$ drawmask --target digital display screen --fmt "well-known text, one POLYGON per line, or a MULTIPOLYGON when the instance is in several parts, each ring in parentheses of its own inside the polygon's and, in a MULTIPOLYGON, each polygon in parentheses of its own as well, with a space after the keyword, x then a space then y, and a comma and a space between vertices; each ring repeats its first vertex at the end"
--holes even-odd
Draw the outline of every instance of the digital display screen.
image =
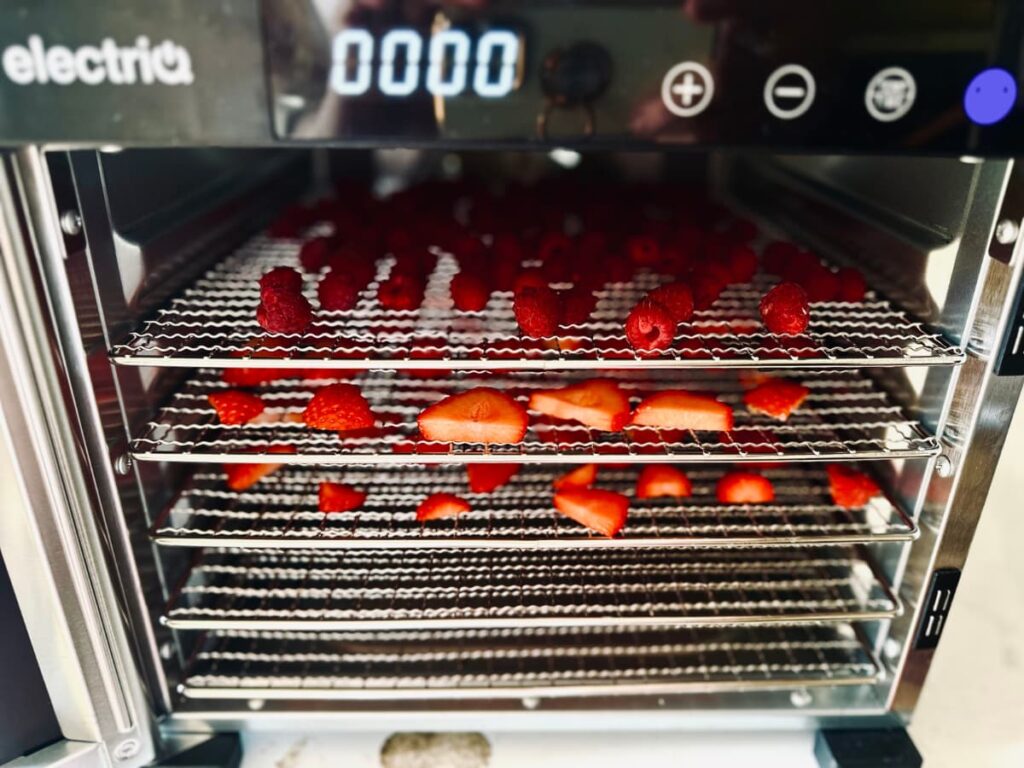
POLYGON ((273 127, 278 139, 384 146, 553 146, 637 149, 679 146, 725 146, 825 151, 861 151, 938 154, 1015 154, 1024 142, 1024 99, 1020 99, 1024 4, 1009 0, 890 0, 882 6, 855 0, 385 0, 261 0, 273 127))

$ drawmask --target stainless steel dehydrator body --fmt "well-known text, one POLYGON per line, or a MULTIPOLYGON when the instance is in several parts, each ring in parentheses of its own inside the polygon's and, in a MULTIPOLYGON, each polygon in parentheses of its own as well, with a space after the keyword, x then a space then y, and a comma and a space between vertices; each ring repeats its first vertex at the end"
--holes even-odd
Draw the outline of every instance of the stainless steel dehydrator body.
MULTIPOLYGON (((928 134, 865 146, 813 132, 749 140, 734 133, 607 137, 601 129, 618 119, 616 83, 577 102, 529 79, 535 65, 557 70, 550 57, 521 54, 511 103, 433 101, 439 135, 418 134, 421 114, 407 109, 407 135, 380 135, 394 102, 348 115, 329 128, 302 83, 302 27, 285 37, 280 3, 199 10, 181 1, 151 17, 118 7, 108 15, 114 34, 167 22, 169 39, 191 52, 191 80, 142 90, 134 105, 111 83, 95 85, 92 104, 76 88, 39 110, 80 110, 80 131, 7 115, 0 192, 0 399, 14 481, 0 525, 0 546, 64 740, 47 748, 51 758, 145 765, 212 732, 386 728, 393 730, 891 728, 910 719, 943 627, 1020 389, 1022 180, 1000 133, 928 134), (595 312, 561 341, 528 339, 516 328, 510 291, 499 291, 470 319, 451 308, 450 284, 459 262, 439 245, 420 310, 389 311, 375 297, 393 262, 386 248, 355 309, 322 314, 310 333, 271 338, 273 355, 253 354, 259 277, 273 266, 295 265, 304 238, 327 233, 322 223, 281 238, 268 229, 289 207, 358 186, 381 198, 428 180, 464 181, 490 191, 562 183, 581 196, 592 188, 695 190, 757 226, 756 251, 781 238, 864 273, 870 290, 864 301, 815 303, 806 337, 787 347, 757 325, 757 302, 775 280, 764 271, 729 288, 660 354, 637 354, 626 345, 621 322, 633 304, 666 277, 650 270, 600 288, 595 312), (442 396, 486 381, 518 397, 595 375, 614 377, 634 398, 672 385, 711 390, 736 408, 729 432, 599 433, 539 419, 516 446, 428 448, 415 432, 415 414, 442 396), (600 538, 552 511, 550 482, 568 468, 602 462, 602 487, 630 493, 638 466, 667 463, 687 470, 694 495, 671 503, 635 504, 620 536, 600 538), (316 385, 332 378, 355 381, 389 426, 351 441, 307 430, 296 419, 316 385), (466 463, 522 462, 519 475, 456 521, 419 524, 411 512, 429 492, 464 493, 466 463), (276 417, 234 428, 218 425, 206 397, 227 388, 222 372, 254 366, 292 371, 257 387, 276 417), (744 412, 740 401, 751 374, 796 378, 811 391, 804 407, 783 425, 744 412), (758 467, 776 488, 771 504, 722 505, 714 485, 726 467, 758 467), (884 491, 861 509, 842 509, 828 496, 827 463, 865 469, 884 491), (315 508, 318 483, 338 476, 370 492, 359 513, 325 516, 315 508), (225 465, 284 464, 250 490, 233 491, 224 484, 225 465), (485 114, 509 134, 489 141, 485 114), (121 103, 119 119, 90 111, 121 103)), ((567 33, 557 3, 537 3, 525 42, 544 51, 567 33)), ((10 103, 24 109, 51 92, 37 82, 10 87, 10 103)), ((628 14, 583 3, 590 35, 628 14)), ((5 34, 25 37, 39 18, 24 9, 5 34)), ((588 49, 564 49, 601 71, 605 60, 588 49)), ((618 77, 625 42, 607 45, 618 77)), ((920 77, 920 102, 928 109, 929 81, 920 77)), ((58 41, 57 25, 33 29, 58 41)))

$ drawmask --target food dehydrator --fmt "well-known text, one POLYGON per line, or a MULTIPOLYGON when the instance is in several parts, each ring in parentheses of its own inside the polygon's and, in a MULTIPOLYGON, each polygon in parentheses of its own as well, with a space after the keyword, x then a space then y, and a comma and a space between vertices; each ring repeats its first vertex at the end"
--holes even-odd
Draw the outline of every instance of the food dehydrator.
MULTIPOLYGON (((12 726, 11 754, 132 767, 168 758, 204 737, 258 730, 743 729, 820 729, 820 749, 915 759, 903 736, 948 616, 1024 374, 1020 239, 1024 186, 1012 159, 1020 150, 1020 9, 1013 3, 702 2, 264 2, 176 0, 158 5, 8 2, 0 28, 0 207, 0 393, 12 478, 0 523, 0 549, 22 615, 3 618, 30 639, 41 677, 12 726), (497 444, 428 440, 416 425, 422 410, 456 393, 494 387, 525 407, 534 393, 597 378, 613 381, 634 407, 649 394, 677 389, 709 394, 733 410, 728 430, 626 425, 608 432, 531 409, 523 440, 497 444), (453 306, 453 277, 492 266, 500 236, 519 244, 514 273, 539 275, 561 301, 585 284, 591 311, 547 334, 524 333, 513 284, 489 284, 482 310, 453 306), (698 279, 737 243, 759 257, 755 275, 718 287, 659 349, 637 348, 623 328, 633 308, 662 283, 698 279), (764 260, 774 242, 788 242, 828 275, 863 274, 864 296, 811 298, 807 330, 779 334, 765 326, 758 303, 782 279, 801 283, 808 275, 764 260), (576 466, 598 464, 597 487, 630 500, 623 530, 607 538, 555 510, 552 483, 576 466), (305 244, 369 248, 372 270, 348 309, 323 309, 316 289, 326 270, 300 260, 305 244), (297 332, 270 332, 258 317, 262 275, 276 267, 298 268, 313 319, 297 332), (310 429, 301 417, 314 392, 340 382, 355 384, 378 418, 374 428, 351 433, 310 429), (747 392, 767 379, 801 384, 807 399, 784 421, 747 408, 747 392), (380 296, 412 247, 426 263, 412 308, 395 308, 380 296), (693 486, 686 497, 640 498, 636 475, 648 466, 674 466, 693 486), (209 396, 240 388, 262 399, 263 414, 244 423, 221 424, 209 396), (764 503, 721 500, 721 477, 740 470, 767 479, 775 495, 764 503), (638 234, 677 248, 688 269, 632 261, 625 240, 638 234), (830 471, 863 473, 876 487, 870 500, 842 505, 830 491, 830 471), (322 482, 343 482, 367 494, 356 510, 326 514, 317 507, 322 482), (520 464, 510 481, 489 493, 468 490, 466 465, 520 464), (472 510, 448 519, 417 520, 417 505, 437 493, 465 498, 472 510), (559 274, 549 273, 537 243, 552 232, 572 245, 559 274), (51 736, 29 725, 37 698, 53 707, 51 736), (245 488, 227 484, 232 466, 265 475, 245 488)), ((223 739, 209 752, 177 764, 228 764, 239 757, 223 739)))

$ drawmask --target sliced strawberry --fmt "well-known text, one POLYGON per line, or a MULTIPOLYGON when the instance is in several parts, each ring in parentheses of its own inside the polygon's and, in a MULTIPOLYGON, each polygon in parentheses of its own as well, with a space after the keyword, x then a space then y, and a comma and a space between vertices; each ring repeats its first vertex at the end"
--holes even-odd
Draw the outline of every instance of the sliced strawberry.
POLYGON ((416 519, 421 522, 454 516, 471 511, 471 506, 467 501, 455 495, 446 493, 436 493, 429 496, 421 502, 416 511, 416 519))
POLYGON ((596 464, 584 464, 568 472, 553 480, 553 485, 556 490, 562 490, 576 488, 589 488, 596 480, 598 468, 596 464))
POLYGON ((303 418, 308 427, 335 431, 363 429, 373 427, 376 422, 376 417, 357 386, 345 382, 322 387, 316 391, 303 413, 303 418))
POLYGON ((535 391, 530 397, 529 409, 560 419, 574 420, 594 429, 605 431, 619 431, 627 422, 630 410, 628 397, 614 381, 603 379, 590 379, 559 389, 535 391))
POLYGON ((839 284, 836 300, 844 302, 862 302, 865 298, 867 286, 864 276, 859 270, 852 268, 841 268, 836 272, 839 284))
POLYGON ((783 379, 769 379, 746 392, 743 400, 752 412, 764 414, 782 421, 786 421, 792 412, 802 404, 809 394, 810 390, 801 384, 783 379))
MULTIPOLYGON (((264 477, 276 471, 283 466, 283 463, 233 463, 223 465, 228 487, 235 491, 244 491, 257 483, 264 477)), ((288 445, 276 445, 268 448, 268 453, 279 454, 295 454, 295 447, 288 445)))
POLYGON ((247 422, 263 413, 265 407, 263 401, 255 395, 238 390, 227 390, 227 391, 211 393, 207 399, 214 408, 221 423, 225 425, 239 425, 247 422))
POLYGON ((768 291, 760 303, 760 313, 766 329, 773 334, 799 334, 804 332, 809 324, 810 310, 807 295, 801 286, 792 282, 783 282, 768 291))
POLYGON ((681 471, 669 465, 655 464, 645 466, 641 471, 637 479, 636 488, 636 499, 644 499, 662 497, 671 497, 682 498, 689 497, 692 493, 692 484, 688 477, 681 471))
POLYGON ((686 282, 674 282, 662 285, 647 294, 647 298, 656 302, 668 310, 676 323, 686 323, 692 318, 694 309, 694 300, 692 290, 686 282))
POLYGON ((221 377, 224 382, 233 386, 255 386, 286 378, 301 378, 303 374, 303 369, 279 368, 257 368, 243 367, 224 369, 221 377))
POLYGON ((672 344, 676 331, 676 322, 671 312, 659 303, 650 299, 642 299, 630 311, 625 324, 625 334, 629 343, 634 349, 643 351, 665 349, 672 344))
POLYGON ((490 288, 482 276, 468 272, 460 272, 451 279, 450 290, 454 306, 458 311, 473 312, 480 312, 486 307, 490 294, 490 288))
POLYGON ((516 292, 513 307, 516 320, 523 335, 534 338, 543 337, 549 337, 555 334, 558 327, 560 312, 560 308, 557 294, 547 286, 540 287, 524 288, 516 292))
POLYGON ((366 501, 367 493, 345 484, 329 482, 324 481, 319 484, 318 503, 319 511, 326 513, 340 513, 357 509, 366 501))
POLYGON ((610 538, 614 537, 623 528, 627 517, 629 501, 627 497, 621 494, 605 490, 572 488, 556 492, 554 496, 554 506, 558 511, 593 531, 610 538))
POLYGON ((509 482, 514 475, 519 471, 522 465, 517 463, 471 463, 466 465, 467 475, 470 491, 474 493, 488 493, 493 491, 509 482))
POLYGON ((493 388, 487 387, 478 387, 448 397, 424 410, 418 417, 419 430, 425 439, 446 442, 465 442, 495 444, 510 444, 520 442, 525 435, 528 425, 528 415, 525 409, 509 396, 493 388))
POLYGON ((872 498, 881 494, 881 490, 871 477, 866 474, 842 464, 829 464, 826 468, 829 481, 830 493, 836 505, 845 508, 859 508, 865 506, 872 498))
POLYGON ((288 293, 301 293, 303 282, 301 274, 294 269, 282 266, 271 269, 260 278, 259 283, 261 294, 268 290, 276 290, 288 293))
POLYGON ((716 490, 718 500, 723 503, 746 504, 767 503, 773 501, 775 497, 773 487, 770 481, 761 475, 749 472, 735 471, 726 474, 719 480, 716 490))
POLYGON ((637 426, 648 426, 663 429, 682 429, 728 431, 732 429, 733 423, 732 409, 726 404, 720 402, 712 397, 680 390, 664 390, 646 398, 637 406, 630 424, 637 426))

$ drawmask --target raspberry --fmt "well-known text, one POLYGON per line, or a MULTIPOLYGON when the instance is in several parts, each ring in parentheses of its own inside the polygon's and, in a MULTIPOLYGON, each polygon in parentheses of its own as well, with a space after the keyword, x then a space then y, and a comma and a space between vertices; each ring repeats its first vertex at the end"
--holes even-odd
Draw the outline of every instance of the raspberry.
POLYGON ((503 233, 495 236, 492 246, 492 252, 494 257, 499 260, 504 261, 514 262, 517 267, 521 264, 525 257, 525 250, 521 242, 516 236, 509 233, 503 233))
POLYGON ((299 260, 304 270, 313 273, 317 272, 325 266, 329 255, 336 243, 335 238, 328 236, 321 236, 306 241, 301 247, 299 254, 299 260))
POLYGON ((262 299, 256 311, 256 319, 259 325, 267 331, 273 333, 301 333, 306 329, 312 320, 312 310, 308 301, 300 294, 271 289, 263 291, 262 299))
POLYGON ((726 263, 733 282, 742 283, 749 282, 754 276, 757 270, 758 259, 755 252, 750 246, 743 244, 733 245, 726 255, 726 263))
POLYGON ((684 282, 675 282, 660 286, 649 293, 647 298, 658 303, 668 310, 676 323, 684 323, 689 321, 692 317, 694 309, 694 299, 690 286, 684 282))
POLYGON ((814 254, 809 251, 798 251, 788 258, 780 274, 787 280, 798 282, 809 272, 821 266, 820 259, 814 254))
POLYGON ((661 261, 661 250, 657 241, 653 236, 631 236, 626 243, 626 253, 633 264, 643 267, 653 267, 661 261))
POLYGON ((328 311, 346 311, 352 309, 359 300, 359 289, 352 275, 342 272, 337 272, 332 269, 320 280, 318 287, 318 295, 321 309, 328 311))
POLYGON ((601 265, 593 265, 604 277, 605 283, 626 283, 632 280, 634 273, 634 264, 627 258, 625 258, 620 255, 608 254, 601 265))
POLYGON ((450 290, 455 308, 461 311, 476 312, 482 311, 486 305, 490 295, 490 289, 483 279, 477 275, 466 272, 460 272, 451 279, 450 290))
POLYGON ((836 274, 839 282, 838 291, 836 300, 844 302, 862 302, 865 298, 867 287, 866 281, 860 271, 852 268, 840 268, 836 274))
POLYGON ((690 280, 691 288, 693 293, 694 305, 697 310, 704 310, 710 308, 732 280, 731 272, 722 264, 717 262, 711 262, 702 265, 694 270, 690 280))
POLYGON ((643 299, 631 309, 626 321, 625 330, 627 340, 635 350, 651 350, 664 349, 670 346, 674 338, 676 330, 676 323, 670 311, 657 302, 649 299, 643 299))
POLYGON ((378 300, 385 309, 396 310, 416 310, 422 302, 425 285, 419 277, 399 274, 393 276, 381 283, 378 289, 378 300))
POLYGON ((578 325, 585 324, 597 305, 597 298, 591 290, 583 286, 575 286, 571 289, 560 293, 558 297, 561 307, 561 326, 578 325))
POLYGON ((542 270, 535 268, 530 268, 521 271, 515 279, 513 289, 516 294, 528 288, 548 288, 548 281, 542 270))
POLYGON ((807 295, 802 287, 793 282, 783 282, 771 289, 760 301, 760 313, 765 326, 772 334, 796 334, 803 333, 809 324, 810 314, 807 295))
POLYGON ((368 403, 356 385, 340 383, 321 387, 313 396, 303 413, 303 418, 307 426, 316 429, 343 431, 369 428, 375 426, 376 418, 368 403))
POLYGON ((259 281, 261 295, 268 290, 275 290, 287 293, 301 293, 302 287, 302 275, 297 271, 288 267, 276 267, 264 274, 259 281))
POLYGON ((537 258, 546 264, 550 259, 564 260, 571 260, 575 255, 575 245, 570 237, 561 232, 548 232, 541 237, 537 250, 537 258))
POLYGON ((822 302, 835 300, 840 288, 840 282, 838 276, 826 267, 819 265, 806 271, 797 282, 805 289, 809 302, 822 302))
POLYGON ((554 335, 557 329, 559 321, 559 303, 556 293, 548 287, 538 287, 525 288, 516 292, 513 305, 515 317, 522 333, 528 337, 548 337, 554 335))

